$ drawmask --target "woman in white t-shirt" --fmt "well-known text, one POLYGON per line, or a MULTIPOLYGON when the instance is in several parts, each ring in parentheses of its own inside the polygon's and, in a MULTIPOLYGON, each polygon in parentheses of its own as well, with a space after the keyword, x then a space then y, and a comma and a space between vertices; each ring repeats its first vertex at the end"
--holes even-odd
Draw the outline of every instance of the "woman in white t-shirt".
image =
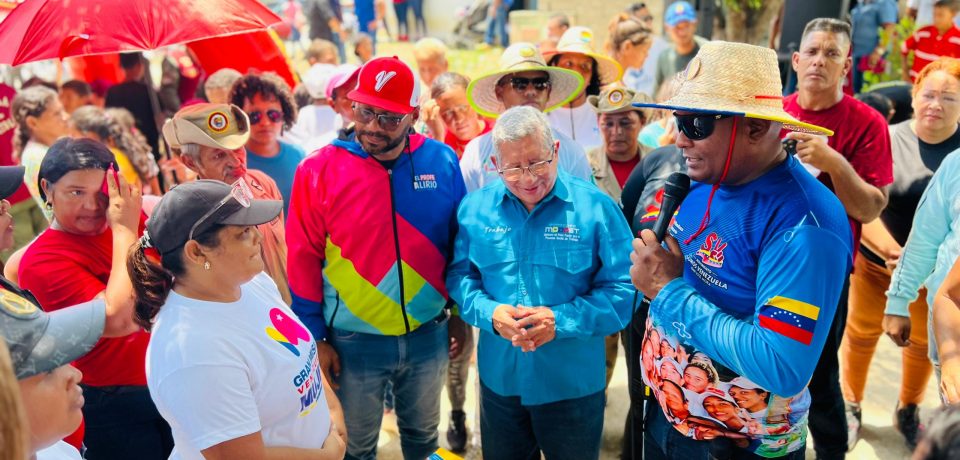
POLYGON ((254 200, 242 179, 231 186, 217 181, 201 180, 176 186, 164 196, 147 223, 147 231, 130 253, 127 266, 137 291, 136 320, 152 332, 146 360, 147 385, 159 411, 172 427, 175 446, 171 459, 342 459, 346 444, 340 405, 319 367, 314 339, 282 299, 273 281, 263 271, 260 246, 262 237, 254 226, 276 219, 284 204, 280 201, 254 200))

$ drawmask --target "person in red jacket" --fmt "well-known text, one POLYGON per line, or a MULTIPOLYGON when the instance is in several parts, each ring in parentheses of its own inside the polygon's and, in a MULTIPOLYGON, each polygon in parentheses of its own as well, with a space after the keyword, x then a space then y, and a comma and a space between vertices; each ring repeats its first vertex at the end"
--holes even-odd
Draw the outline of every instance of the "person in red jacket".
POLYGON ((904 80, 913 82, 923 67, 941 57, 960 57, 960 29, 954 23, 954 19, 960 7, 956 0, 938 0, 934 7, 934 23, 919 29, 904 42, 902 48, 902 53, 906 59, 909 53, 913 51, 914 57, 912 67, 908 68, 904 65, 904 80))

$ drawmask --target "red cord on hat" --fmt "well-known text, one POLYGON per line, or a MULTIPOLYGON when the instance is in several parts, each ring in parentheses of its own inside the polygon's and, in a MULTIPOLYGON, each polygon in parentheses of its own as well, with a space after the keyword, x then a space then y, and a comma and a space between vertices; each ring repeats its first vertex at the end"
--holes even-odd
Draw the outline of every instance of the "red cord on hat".
POLYGON ((719 188, 726 177, 731 163, 733 150, 737 128, 737 117, 733 117, 733 124, 726 162, 722 175, 718 182, 713 185, 709 196, 707 206, 699 228, 696 232, 685 240, 683 244, 690 244, 690 242, 701 234, 709 223, 710 217, 710 210, 715 193, 719 188))

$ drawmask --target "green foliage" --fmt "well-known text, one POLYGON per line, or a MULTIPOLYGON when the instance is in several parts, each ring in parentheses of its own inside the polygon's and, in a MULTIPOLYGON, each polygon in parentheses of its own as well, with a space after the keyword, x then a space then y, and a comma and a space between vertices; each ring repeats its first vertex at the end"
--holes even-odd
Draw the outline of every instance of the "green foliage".
POLYGON ((727 8, 731 11, 736 12, 740 12, 743 7, 754 10, 759 10, 762 6, 762 0, 724 0, 727 8))
POLYGON ((892 34, 881 28, 879 29, 880 41, 880 46, 886 50, 886 65, 883 72, 864 71, 864 87, 868 88, 879 83, 901 80, 905 69, 910 67, 910 62, 901 52, 903 42, 915 31, 916 25, 912 18, 904 16, 895 27, 892 34))

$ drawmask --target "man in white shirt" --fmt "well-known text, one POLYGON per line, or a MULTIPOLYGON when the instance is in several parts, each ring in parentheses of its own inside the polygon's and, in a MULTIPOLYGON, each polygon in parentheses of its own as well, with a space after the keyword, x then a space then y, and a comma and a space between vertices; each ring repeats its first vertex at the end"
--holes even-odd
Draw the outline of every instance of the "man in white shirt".
MULTIPOLYGON (((547 113, 568 103, 580 93, 583 86, 583 78, 577 73, 570 70, 547 66, 542 56, 531 43, 516 43, 506 49, 500 59, 500 70, 477 78, 470 83, 467 90, 468 101, 481 116, 496 118, 508 109, 516 106, 527 105, 547 113)), ((500 180, 491 135, 487 133, 473 140, 466 146, 460 165, 468 193, 489 183, 500 180)), ((570 174, 588 181, 592 181, 592 171, 582 146, 556 129, 552 128, 554 138, 559 141, 559 167, 570 174)))

